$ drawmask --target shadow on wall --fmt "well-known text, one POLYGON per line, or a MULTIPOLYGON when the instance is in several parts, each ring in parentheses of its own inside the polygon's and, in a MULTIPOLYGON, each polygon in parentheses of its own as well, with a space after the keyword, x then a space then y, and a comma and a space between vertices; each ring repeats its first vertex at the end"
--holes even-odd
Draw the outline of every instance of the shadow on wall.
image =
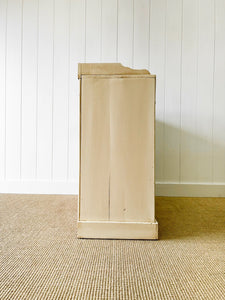
MULTIPOLYGON (((214 145, 212 142, 212 133, 202 129, 203 135, 193 133, 194 124, 190 125, 190 131, 183 130, 156 120, 156 181, 164 182, 207 183, 225 183, 225 147, 224 140, 219 141, 214 139, 214 145)), ((225 198, 186 198, 164 197, 156 197, 156 218, 159 223, 159 239, 169 239, 195 237, 203 236, 212 239, 225 234, 225 198)))
POLYGON ((177 183, 181 182, 188 183, 186 182, 195 183, 218 183, 225 184, 225 143, 224 139, 216 140, 216 136, 212 137, 212 130, 207 130, 201 127, 202 135, 193 132, 194 125, 190 123, 190 131, 177 128, 169 124, 163 123, 157 120, 155 130, 156 138, 155 157, 156 155, 155 166, 155 170, 156 182, 173 182, 177 183))
POLYGON ((203 236, 212 240, 222 236, 225 238, 225 230, 224 226, 225 222, 225 198, 183 198, 161 197, 156 197, 156 218, 159 224, 159 239, 179 239, 193 237, 201 237, 203 236))

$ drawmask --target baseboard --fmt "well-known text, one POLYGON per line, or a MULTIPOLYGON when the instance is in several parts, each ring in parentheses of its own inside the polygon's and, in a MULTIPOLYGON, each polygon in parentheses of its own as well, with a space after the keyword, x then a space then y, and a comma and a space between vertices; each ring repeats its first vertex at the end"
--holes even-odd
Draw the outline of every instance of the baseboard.
MULTIPOLYGON (((30 180, 12 181, 6 180, 8 181, 0 181, 0 193, 10 193, 33 194, 78 194, 78 182, 74 180, 64 181, 49 181, 39 180, 35 181, 30 180)), ((166 196, 189 197, 225 197, 225 184, 202 184, 192 183, 178 183, 160 182, 156 182, 156 196, 166 196)))
POLYGON ((225 197, 225 184, 207 184, 199 183, 201 184, 195 183, 169 183, 167 182, 163 183, 160 182, 156 183, 156 196, 162 196, 193 197, 225 197))
POLYGON ((30 180, 12 181, 6 180, 8 181, 0 181, 0 193, 8 193, 29 194, 78 194, 78 182, 74 180, 66 181, 51 181, 45 180, 47 181, 41 180, 34 181, 30 180))
POLYGON ((78 221, 77 236, 79 238, 92 238, 115 239, 158 239, 158 224, 156 220, 153 222, 122 222, 100 221, 78 221))

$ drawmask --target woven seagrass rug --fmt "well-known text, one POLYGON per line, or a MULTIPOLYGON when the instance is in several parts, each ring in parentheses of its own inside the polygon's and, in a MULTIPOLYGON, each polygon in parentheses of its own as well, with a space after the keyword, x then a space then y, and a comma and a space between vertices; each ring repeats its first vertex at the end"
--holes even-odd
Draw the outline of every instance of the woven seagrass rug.
POLYGON ((156 199, 156 214, 159 225, 159 241, 133 240, 77 240, 76 235, 77 196, 51 195, 13 195, 1 194, 0 199, 1 251, 0 280, 0 299, 118 299, 225 299, 225 199, 219 198, 166 198, 160 197, 156 199))

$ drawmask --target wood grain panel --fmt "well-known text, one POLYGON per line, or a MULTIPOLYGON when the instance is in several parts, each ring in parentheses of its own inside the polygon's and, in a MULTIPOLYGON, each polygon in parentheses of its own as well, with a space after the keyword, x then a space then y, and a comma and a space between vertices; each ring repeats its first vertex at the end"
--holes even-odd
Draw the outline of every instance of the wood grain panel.
POLYGON ((110 220, 115 221, 154 221, 154 125, 154 91, 155 83, 154 78, 141 78, 125 79, 111 79, 110 86, 110 160, 110 220))
POLYGON ((81 119, 81 162, 80 201, 80 220, 108 220, 109 216, 108 214, 109 202, 108 202, 110 190, 109 189, 109 157, 110 153, 109 142, 109 93, 107 80, 94 78, 85 79, 83 76, 82 81, 81 119))
POLYGON ((157 221, 153 222, 98 222, 78 221, 78 238, 87 238, 122 239, 158 239, 158 225, 157 221))

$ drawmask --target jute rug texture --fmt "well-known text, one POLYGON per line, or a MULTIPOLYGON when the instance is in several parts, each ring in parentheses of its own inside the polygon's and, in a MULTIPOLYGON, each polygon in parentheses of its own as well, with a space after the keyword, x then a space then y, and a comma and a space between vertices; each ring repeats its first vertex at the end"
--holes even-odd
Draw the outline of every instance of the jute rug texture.
POLYGON ((159 225, 159 241, 133 240, 77 240, 76 234, 77 196, 51 195, 10 195, 0 194, 1 254, 0 277, 0 299, 24 299, 28 300, 39 299, 206 299, 221 300, 225 299, 225 198, 166 198, 160 197, 156 199, 156 214, 159 225))

